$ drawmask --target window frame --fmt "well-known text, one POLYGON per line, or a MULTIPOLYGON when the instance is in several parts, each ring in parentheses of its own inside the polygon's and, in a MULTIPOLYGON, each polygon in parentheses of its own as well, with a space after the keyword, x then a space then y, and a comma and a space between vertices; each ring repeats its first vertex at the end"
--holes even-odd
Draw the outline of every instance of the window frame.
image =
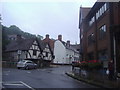
POLYGON ((99 28, 99 40, 105 39, 103 38, 105 37, 107 30, 106 25, 105 24, 103 25, 99 28))

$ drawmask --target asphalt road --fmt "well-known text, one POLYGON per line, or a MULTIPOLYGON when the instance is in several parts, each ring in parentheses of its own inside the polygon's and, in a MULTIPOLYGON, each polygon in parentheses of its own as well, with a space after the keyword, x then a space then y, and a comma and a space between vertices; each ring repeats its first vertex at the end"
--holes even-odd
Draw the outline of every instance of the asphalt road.
POLYGON ((78 81, 70 77, 65 74, 66 71, 70 71, 71 69, 71 67, 69 66, 58 66, 56 67, 40 69, 25 70, 14 68, 15 69, 7 68, 3 68, 2 73, 2 80, 3 88, 29 88, 33 90, 36 88, 97 88, 94 86, 90 85, 83 82, 78 81))

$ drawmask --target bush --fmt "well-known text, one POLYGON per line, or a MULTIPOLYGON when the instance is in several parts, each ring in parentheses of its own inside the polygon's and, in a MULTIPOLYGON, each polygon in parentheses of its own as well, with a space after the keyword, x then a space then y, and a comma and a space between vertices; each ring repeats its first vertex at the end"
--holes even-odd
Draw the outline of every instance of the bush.
POLYGON ((102 63, 100 61, 96 60, 92 60, 88 61, 82 61, 79 66, 80 66, 81 69, 101 69, 102 67, 102 63))

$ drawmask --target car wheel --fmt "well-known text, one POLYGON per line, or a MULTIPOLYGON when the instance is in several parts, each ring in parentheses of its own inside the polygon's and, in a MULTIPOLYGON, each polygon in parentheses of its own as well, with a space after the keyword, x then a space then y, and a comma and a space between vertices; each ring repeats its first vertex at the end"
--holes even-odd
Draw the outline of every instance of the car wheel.
POLYGON ((17 68, 20 69, 20 67, 17 68))
POLYGON ((27 66, 24 68, 27 70, 30 68, 27 66))
POLYGON ((35 65, 34 69, 38 68, 36 67, 35 65))

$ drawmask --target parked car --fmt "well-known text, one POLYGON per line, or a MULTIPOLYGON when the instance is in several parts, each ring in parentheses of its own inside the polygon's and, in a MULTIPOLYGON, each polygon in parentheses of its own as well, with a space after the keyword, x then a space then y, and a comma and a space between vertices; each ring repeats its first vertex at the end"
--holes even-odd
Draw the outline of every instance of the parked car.
POLYGON ((20 69, 21 68, 29 70, 27 69, 33 69, 37 68, 37 64, 36 64, 33 62, 29 60, 20 60, 17 64, 17 68, 20 69))

